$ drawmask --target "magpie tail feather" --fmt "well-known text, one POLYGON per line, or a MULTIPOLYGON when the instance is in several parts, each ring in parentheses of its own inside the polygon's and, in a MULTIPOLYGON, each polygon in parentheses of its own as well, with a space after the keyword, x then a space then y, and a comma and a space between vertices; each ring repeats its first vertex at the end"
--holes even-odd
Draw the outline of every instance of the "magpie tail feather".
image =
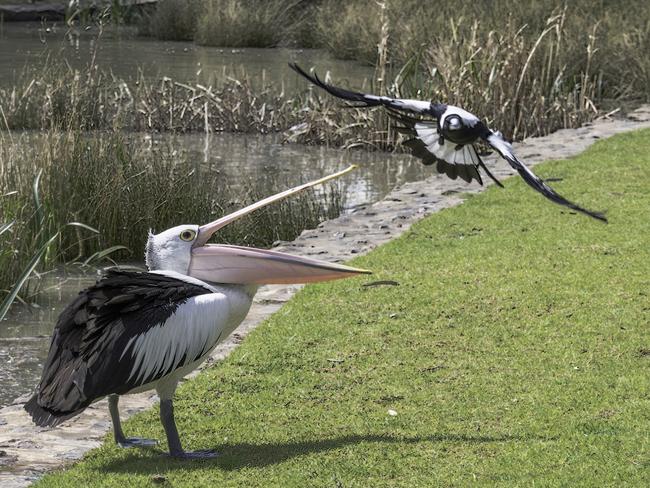
POLYGON ((479 164, 483 170, 484 170, 488 177, 492 179, 500 188, 504 188, 504 186, 489 170, 478 153, 475 154, 477 155, 479 164))

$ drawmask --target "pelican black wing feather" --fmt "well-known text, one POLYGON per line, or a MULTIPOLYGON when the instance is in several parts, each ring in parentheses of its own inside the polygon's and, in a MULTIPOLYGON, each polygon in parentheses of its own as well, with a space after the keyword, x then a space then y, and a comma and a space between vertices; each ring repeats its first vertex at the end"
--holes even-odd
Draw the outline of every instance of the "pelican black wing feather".
POLYGON ((83 411, 90 403, 111 393, 124 393, 138 386, 136 379, 130 377, 131 370, 129 362, 120 360, 129 340, 166 321, 178 307, 192 297, 213 292, 209 288, 170 276, 154 273, 111 270, 94 285, 81 292, 78 296, 60 315, 54 330, 49 352, 37 392, 25 406, 36 424, 53 426, 83 411))

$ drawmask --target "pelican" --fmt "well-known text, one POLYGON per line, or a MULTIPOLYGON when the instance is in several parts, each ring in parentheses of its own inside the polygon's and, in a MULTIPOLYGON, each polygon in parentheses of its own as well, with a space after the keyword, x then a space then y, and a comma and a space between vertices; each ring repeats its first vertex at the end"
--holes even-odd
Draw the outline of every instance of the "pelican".
POLYGON ((38 389, 24 407, 38 426, 54 426, 79 414, 92 403, 107 396, 116 444, 122 447, 145 447, 157 444, 156 440, 125 437, 121 426, 118 405, 119 395, 155 390, 160 397, 160 418, 166 434, 170 455, 177 458, 208 458, 217 455, 211 451, 186 452, 182 447, 174 418, 173 397, 179 380, 199 366, 217 344, 228 336, 245 319, 259 285, 277 283, 307 283, 350 277, 369 271, 274 251, 228 245, 206 244, 213 234, 230 223, 260 208, 347 173, 351 168, 274 195, 205 225, 181 225, 148 237, 145 256, 148 272, 111 270, 94 285, 82 291, 58 318, 38 389))
POLYGON ((492 131, 475 115, 461 108, 452 105, 409 99, 401 99, 350 91, 323 82, 316 74, 310 75, 295 63, 289 63, 292 69, 318 87, 339 98, 357 103, 356 107, 384 106, 389 109, 391 116, 403 124, 397 129, 412 136, 404 144, 411 149, 413 155, 421 159, 426 166, 436 163, 436 168, 439 173, 444 173, 452 179, 459 177, 469 183, 474 180, 482 185, 479 167, 497 184, 503 186, 490 172, 483 162, 474 145, 479 140, 485 141, 505 159, 519 174, 527 184, 547 198, 556 203, 604 222, 608 222, 603 213, 588 210, 564 198, 533 173, 514 153, 511 143, 507 141, 499 131, 492 131), (423 120, 400 113, 405 112, 430 118, 434 120, 423 120))

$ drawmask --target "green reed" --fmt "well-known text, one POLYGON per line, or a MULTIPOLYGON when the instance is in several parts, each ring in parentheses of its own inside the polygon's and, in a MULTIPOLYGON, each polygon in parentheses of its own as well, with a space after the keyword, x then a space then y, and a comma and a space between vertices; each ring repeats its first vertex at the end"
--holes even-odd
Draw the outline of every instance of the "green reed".
MULTIPOLYGON (((35 256, 39 256, 35 270, 47 270, 60 263, 73 262, 82 263, 93 257, 141 261, 148 230, 160 231, 183 223, 204 223, 284 188, 287 184, 270 175, 248 182, 237 188, 230 188, 215 169, 196 164, 167 144, 150 146, 120 131, 91 134, 79 131, 51 131, 41 134, 3 134, 0 152, 0 300, 7 296, 12 285, 19 281, 35 256)), ((270 246, 275 240, 291 240, 306 228, 314 228, 320 221, 337 216, 344 205, 338 187, 331 186, 318 194, 312 192, 260 211, 220 231, 219 241, 247 245, 270 246)))

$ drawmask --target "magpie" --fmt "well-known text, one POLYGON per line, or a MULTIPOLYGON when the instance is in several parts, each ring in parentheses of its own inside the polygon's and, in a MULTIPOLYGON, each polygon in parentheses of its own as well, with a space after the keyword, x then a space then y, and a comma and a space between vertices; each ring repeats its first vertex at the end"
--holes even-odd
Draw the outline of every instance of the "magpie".
POLYGON ((398 130, 412 137, 403 143, 426 165, 436 164, 437 172, 445 174, 452 179, 459 177, 469 183, 474 180, 483 185, 479 169, 483 169, 490 178, 501 187, 504 187, 490 172, 482 160, 475 146, 478 141, 484 141, 501 155, 519 174, 527 184, 550 200, 556 203, 604 222, 608 221, 603 213, 589 210, 577 205, 561 196, 530 170, 515 154, 512 146, 499 131, 492 131, 475 115, 459 107, 451 105, 411 99, 401 99, 362 93, 348 90, 325 83, 316 74, 312 75, 306 72, 297 63, 289 63, 290 68, 317 86, 337 97, 354 103, 351 107, 367 107, 382 106, 388 109, 389 115, 400 123, 398 130))

